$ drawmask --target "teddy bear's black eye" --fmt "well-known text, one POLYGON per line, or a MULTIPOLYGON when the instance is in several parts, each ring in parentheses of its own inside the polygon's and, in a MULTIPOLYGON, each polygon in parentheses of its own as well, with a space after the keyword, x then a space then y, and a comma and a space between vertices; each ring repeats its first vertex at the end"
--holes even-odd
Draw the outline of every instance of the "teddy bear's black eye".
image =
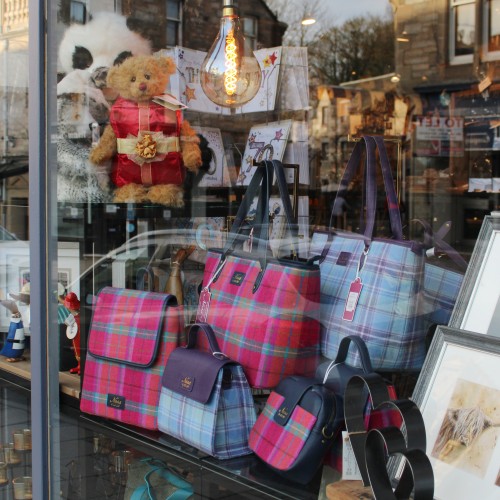
POLYGON ((151 77, 150 74, 146 74, 144 75, 146 80, 150 80, 151 77))
POLYGON ((135 82, 136 81, 136 77, 134 76, 132 77, 131 78, 131 82, 135 82))

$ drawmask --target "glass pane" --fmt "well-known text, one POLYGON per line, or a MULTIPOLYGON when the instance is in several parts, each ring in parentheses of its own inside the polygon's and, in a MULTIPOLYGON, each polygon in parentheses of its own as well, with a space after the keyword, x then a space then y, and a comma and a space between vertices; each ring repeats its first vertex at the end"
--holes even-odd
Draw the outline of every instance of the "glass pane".
POLYGON ((0 375, 0 495, 5 498, 14 498, 14 488, 21 489, 24 476, 28 477, 25 487, 30 490, 32 456, 30 397, 30 342, 31 338, 30 309, 30 262, 28 202, 29 192, 28 131, 28 17, 18 4, 7 12, 2 4, 2 17, 0 33, 0 375), (14 374, 20 375, 20 379, 14 384, 5 381, 14 374))
POLYGON ((167 46, 169 47, 173 47, 177 45, 178 39, 178 29, 179 23, 174 21, 167 21, 167 25, 166 27, 167 31, 166 36, 167 36, 166 41, 167 46))
POLYGON ((180 0, 167 0, 167 18, 172 19, 179 19, 180 0))
POLYGON ((473 54, 475 38, 475 6, 472 2, 472 4, 463 5, 456 7, 455 28, 455 56, 473 54))
POLYGON ((489 22, 488 45, 488 50, 492 52, 493 51, 500 51, 500 0, 489 0, 489 22))
POLYGON ((70 21, 73 22, 82 24, 85 22, 86 8, 85 4, 81 2, 71 1, 70 8, 70 21))
POLYGON ((255 36, 255 28, 256 24, 255 19, 251 18, 244 18, 243 22, 244 30, 245 35, 254 36, 255 36))
MULTIPOLYGON (((489 1, 488 33, 477 33, 474 1, 432 2, 368 2, 361 17, 356 2, 320 2, 321 29, 298 24, 296 2, 239 1, 247 48, 263 47, 255 52, 260 64, 254 79, 251 67, 216 81, 201 67, 220 27, 221 0, 194 1, 142 0, 87 2, 49 0, 41 11, 51 13, 47 36, 50 46, 40 59, 42 88, 30 89, 29 106, 36 106, 50 130, 37 135, 48 151, 31 160, 30 175, 41 174, 40 192, 30 193, 31 200, 41 197, 50 215, 28 213, 28 117, 28 41, 26 1, 1 3, 0 63, 0 349, 11 348, 0 355, 0 486, 11 499, 15 479, 48 465, 52 490, 68 499, 128 498, 141 487, 151 462, 181 478, 181 487, 202 498, 319 498, 319 480, 303 486, 282 478, 251 454, 225 462, 189 442, 129 418, 135 410, 155 415, 159 408, 160 380, 169 359, 154 357, 156 379, 150 383, 144 372, 150 368, 134 361, 160 342, 135 342, 138 336, 158 333, 172 341, 168 348, 186 343, 183 326, 196 319, 203 288, 230 237, 235 236, 231 257, 256 263, 259 276, 262 262, 277 266, 298 254, 290 266, 294 273, 320 254, 309 241, 332 228, 348 231, 355 242, 365 232, 367 209, 373 208, 376 238, 394 241, 389 210, 400 215, 403 233, 397 247, 427 248, 418 275, 427 261, 463 275, 485 216, 500 209, 500 87, 496 81, 481 91, 471 77, 477 70, 464 58, 443 65, 453 30, 455 56, 475 54, 475 40, 489 38, 489 51, 497 50, 499 0, 489 1), (363 165, 349 180, 345 176, 349 157, 363 134, 383 137, 397 200, 387 200, 383 175, 376 173, 374 205, 368 208, 363 165), (242 203, 259 162, 271 158, 284 162, 294 209, 293 224, 287 223, 283 200, 275 188, 268 205, 242 203), (39 408, 29 408, 30 377, 36 361, 49 363, 49 382, 40 395, 52 411, 47 425, 50 447, 48 455, 30 465, 29 431, 40 424, 39 408), (132 319, 151 320, 130 296, 175 296, 178 304, 168 311, 175 322, 173 329, 156 314, 154 327, 139 331, 132 319), (228 108, 228 99, 214 102, 235 77, 237 92, 253 85, 258 94, 240 107, 228 108), (49 355, 30 351, 33 311, 40 317, 49 308, 49 316, 35 339, 50 347, 49 355), (99 321, 100 298, 111 289, 127 306, 109 308, 107 321, 99 321), (10 464, 3 475, 2 459, 17 441, 22 462, 10 464), (124 376, 103 380, 101 374, 127 371, 133 365, 138 371, 123 385, 124 376), (461 269, 443 250, 441 238, 466 261, 461 269), (157 71, 135 71, 144 62, 133 55, 151 56, 157 71), (239 207, 248 208, 236 235, 231 234, 239 207), (38 270, 31 263, 48 248, 49 257, 38 270), (155 385, 152 403, 134 400, 155 385), (6 342, 8 335, 20 335, 19 318, 23 321, 25 339, 6 342), (41 227, 48 232, 36 248, 32 241, 41 227), (27 291, 42 274, 36 298, 27 291), (110 371, 96 368, 111 361, 115 363, 110 371), (275 15, 270 3, 286 5, 275 15), (455 19, 449 27, 450 5, 455 19)), ((213 301, 211 321, 222 342, 233 316, 213 301)), ((393 374, 398 396, 408 397, 418 373, 393 374)), ((251 272, 230 273, 228 288, 234 298, 244 289, 251 272)), ((261 411, 271 388, 253 388, 255 406, 261 411)), ((259 316, 266 325, 273 313, 259 311, 258 315, 245 314, 241 329, 259 316)), ((323 485, 339 480, 340 473, 325 466, 323 485)), ((343 268, 354 261, 347 251, 334 262, 343 268)), ((172 485, 163 484, 156 498, 173 496, 172 485)), ((227 308, 237 308, 240 301, 230 299, 227 308)), ((265 289, 272 294, 278 280, 274 281, 265 289)), ((214 287, 226 278, 224 268, 214 287)))

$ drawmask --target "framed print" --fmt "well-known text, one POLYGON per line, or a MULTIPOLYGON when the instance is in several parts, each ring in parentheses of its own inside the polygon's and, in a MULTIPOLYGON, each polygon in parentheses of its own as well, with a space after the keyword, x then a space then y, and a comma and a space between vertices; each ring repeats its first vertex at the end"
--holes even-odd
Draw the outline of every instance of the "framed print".
POLYGON ((500 338, 439 326, 433 339, 429 353, 423 367, 412 398, 419 407, 425 423, 427 439, 427 453, 434 471, 436 500, 469 500, 473 498, 491 500, 500 498, 500 378, 497 373, 500 360, 500 338))
POLYGON ((194 126, 193 129, 207 141, 206 146, 210 154, 210 162, 208 170, 201 179, 198 185, 201 187, 214 186, 219 187, 223 186, 223 180, 225 167, 225 152, 220 129, 212 127, 200 127, 194 126))
POLYGON ((459 295, 448 326, 484 334, 500 337, 500 287, 499 283, 500 271, 500 212, 485 217, 468 266, 459 295))

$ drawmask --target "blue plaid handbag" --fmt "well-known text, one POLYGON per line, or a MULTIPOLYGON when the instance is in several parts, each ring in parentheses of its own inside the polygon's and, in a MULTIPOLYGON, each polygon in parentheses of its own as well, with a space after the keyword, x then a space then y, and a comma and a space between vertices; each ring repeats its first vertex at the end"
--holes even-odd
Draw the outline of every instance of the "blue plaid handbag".
POLYGON ((208 324, 199 322, 190 326, 187 346, 175 349, 170 356, 164 371, 159 406, 158 424, 159 430, 183 441, 216 458, 225 459, 249 454, 248 440, 249 434, 256 420, 256 413, 250 387, 240 364, 231 360, 220 352, 214 332, 208 324), (196 349, 196 336, 199 331, 205 334, 209 342, 211 353, 196 349))
POLYGON ((424 275, 423 298, 423 310, 424 322, 428 331, 432 333, 432 328, 438 325, 447 325, 449 321, 462 284, 467 266, 467 261, 449 244, 443 239, 451 227, 451 221, 445 222, 435 233, 430 224, 426 221, 419 219, 415 219, 411 222, 417 222, 423 227, 424 231, 423 243, 426 249, 426 259, 424 275))
MULTIPOLYGON (((421 368, 426 354, 425 336, 426 330, 421 310, 422 292, 424 280, 425 255, 423 245, 413 241, 404 240, 398 202, 389 161, 382 137, 364 136, 355 146, 345 170, 331 215, 336 213, 350 183, 364 156, 366 183, 366 222, 363 234, 332 230, 314 233, 311 242, 311 258, 319 260, 321 276, 321 351, 326 358, 334 359, 344 337, 355 335, 360 336, 368 348, 374 371, 416 371, 421 368), (392 238, 374 238, 377 192, 376 174, 377 162, 377 149, 383 178, 392 238)), ((359 356, 350 353, 348 363, 358 367, 359 356)))

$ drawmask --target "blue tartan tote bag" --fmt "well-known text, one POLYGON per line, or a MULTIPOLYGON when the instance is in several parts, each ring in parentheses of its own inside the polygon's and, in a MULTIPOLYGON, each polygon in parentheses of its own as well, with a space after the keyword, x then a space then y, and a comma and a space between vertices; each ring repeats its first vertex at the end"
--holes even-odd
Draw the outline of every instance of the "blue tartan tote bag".
MULTIPOLYGON (((343 338, 354 335, 360 336, 368 348, 374 371, 416 371, 421 368, 426 354, 425 336, 426 330, 421 310, 423 295, 425 257, 423 245, 417 242, 404 240, 398 202, 388 157, 382 137, 364 136, 355 146, 345 170, 331 215, 335 214, 364 156, 366 182, 365 187, 366 206, 365 229, 363 234, 337 231, 331 228, 327 231, 314 233, 311 242, 311 258, 319 259, 321 276, 321 349, 324 356, 331 359, 335 358, 343 338), (377 193, 376 170, 378 162, 381 167, 392 234, 392 238, 374 238, 377 193), (378 150, 379 163, 376 155, 378 150)), ((349 364, 358 366, 359 356, 349 354, 349 364)))
POLYGON ((425 262, 422 311, 426 328, 430 334, 436 325, 447 325, 449 321, 463 281, 464 275, 468 265, 464 258, 449 244, 443 239, 451 227, 451 221, 446 221, 435 233, 427 220, 415 219, 411 222, 417 222, 422 226, 424 231, 423 243, 425 247, 426 263, 425 262))
POLYGON ((190 326, 187 347, 179 347, 173 351, 166 365, 163 377, 160 397, 158 423, 159 430, 183 441, 216 458, 225 459, 249 454, 248 440, 249 434, 256 420, 256 412, 250 387, 240 364, 233 361, 220 352, 214 332, 208 324, 199 322, 190 326), (212 352, 206 352, 196 349, 196 337, 199 332, 205 333, 212 352))

